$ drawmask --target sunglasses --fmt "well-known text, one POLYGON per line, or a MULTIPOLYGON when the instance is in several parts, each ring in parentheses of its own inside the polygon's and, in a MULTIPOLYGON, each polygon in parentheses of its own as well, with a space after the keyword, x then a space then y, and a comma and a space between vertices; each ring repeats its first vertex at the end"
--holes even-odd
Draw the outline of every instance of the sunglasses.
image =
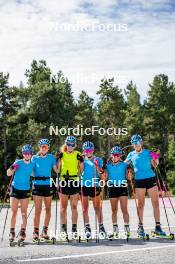
POLYGON ((112 154, 113 157, 121 157, 121 154, 112 154))
POLYGON ((32 153, 30 152, 22 152, 23 155, 32 155, 32 153))
POLYGON ((85 152, 87 154, 94 152, 93 151, 93 149, 86 149, 85 152))
POLYGON ((71 147, 75 147, 75 144, 67 143, 66 142, 66 146, 71 147))

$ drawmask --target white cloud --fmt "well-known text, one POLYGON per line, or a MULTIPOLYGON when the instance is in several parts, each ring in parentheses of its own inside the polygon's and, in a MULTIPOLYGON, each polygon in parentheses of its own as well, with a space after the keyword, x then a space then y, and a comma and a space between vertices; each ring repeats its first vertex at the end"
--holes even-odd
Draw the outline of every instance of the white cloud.
POLYGON ((147 95, 148 82, 151 82, 154 74, 165 73, 170 76, 171 81, 175 81, 173 73, 175 66, 175 61, 174 46, 175 42, 174 29, 175 13, 171 5, 171 1, 167 0, 143 1, 145 0, 123 0, 121 5, 121 1, 105 0, 100 1, 96 0, 90 0, 84 1, 80 0, 58 1, 41 0, 33 1, 7 1, 7 2, 0 0, 0 32, 1 36, 0 49, 0 70, 5 72, 10 71, 10 83, 18 85, 21 80, 26 81, 24 75, 25 69, 29 67, 33 59, 46 59, 53 71, 62 70, 66 76, 68 76, 72 82, 75 94, 79 93, 81 89, 86 89, 89 95, 95 97, 95 92, 98 88, 100 78, 112 75, 119 76, 119 83, 123 89, 131 79, 137 84, 139 91, 143 98, 147 95), (95 24, 106 23, 120 24, 128 24, 128 32, 102 32, 98 31, 92 32, 87 31, 81 32, 75 32, 55 31, 49 27, 55 23, 60 24, 64 23, 95 24), (80 76, 80 81, 75 81, 75 76, 80 76), (147 2, 152 3, 147 6, 147 2), (93 76, 98 76, 95 80, 93 76), (146 7, 146 11, 142 9, 146 7))

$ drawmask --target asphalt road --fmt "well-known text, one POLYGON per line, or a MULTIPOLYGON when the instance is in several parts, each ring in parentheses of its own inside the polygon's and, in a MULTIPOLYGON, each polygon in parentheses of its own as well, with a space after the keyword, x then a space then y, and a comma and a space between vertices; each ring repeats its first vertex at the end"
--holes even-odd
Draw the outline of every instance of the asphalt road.
MULTIPOLYGON (((57 263, 77 263, 75 264, 84 263, 108 263, 112 264, 117 262, 121 264, 138 263, 147 263, 151 264, 158 263, 175 263, 175 240, 152 238, 148 241, 144 241, 136 238, 137 220, 137 216, 134 201, 129 199, 130 224, 132 233, 131 239, 127 242, 126 239, 118 239, 114 241, 102 240, 98 243, 94 240, 90 242, 85 242, 79 243, 75 241, 73 242, 59 242, 57 241, 55 245, 49 244, 34 245, 32 243, 33 221, 32 223, 33 215, 33 210, 28 220, 28 225, 26 243, 24 247, 17 247, 19 246, 11 247, 9 245, 8 238, 10 215, 10 211, 8 215, 7 224, 4 236, 4 240, 0 242, 0 263, 30 263, 43 264, 48 263, 52 264, 57 263)), ((154 220, 152 216, 152 209, 150 199, 146 199, 145 212, 145 220, 144 225, 147 232, 150 233, 154 228, 154 220)), ((104 221, 105 227, 108 232, 112 229, 110 206, 109 201, 104 201, 103 205, 104 221)), ((175 232, 175 216, 166 198, 166 206, 171 228, 171 232, 175 232)), ((163 207, 160 200, 161 210, 161 222, 168 235, 169 232, 163 207)), ((52 209, 52 217, 49 231, 54 233, 55 221, 55 202, 53 202, 52 209)), ((0 236, 2 236, 2 230, 6 212, 4 208, 0 214, 0 236)), ((90 208, 90 217, 92 229, 95 229, 95 218, 93 209, 91 203, 90 208)), ((79 229, 83 229, 83 222, 81 205, 79 202, 79 229)), ((121 213, 120 211, 118 217, 118 222, 121 233, 123 229, 123 223, 121 213)), ((16 233, 20 227, 21 218, 19 214, 17 221, 16 233)), ((68 229, 71 230, 70 211, 69 209, 68 214, 68 229)), ((43 208, 43 214, 41 218, 41 223, 43 222, 44 210, 43 208)), ((58 231, 60 224, 60 220, 58 216, 58 231)), ((175 198, 173 198, 173 204, 175 204, 175 198)), ((58 213, 59 211, 59 202, 58 204, 58 213)), ((30 209, 32 205, 30 205, 29 212, 30 209)))

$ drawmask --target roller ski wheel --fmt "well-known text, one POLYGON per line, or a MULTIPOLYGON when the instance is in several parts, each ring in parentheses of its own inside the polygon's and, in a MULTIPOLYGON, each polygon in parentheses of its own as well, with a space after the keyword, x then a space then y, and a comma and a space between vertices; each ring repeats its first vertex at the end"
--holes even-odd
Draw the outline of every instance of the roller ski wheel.
POLYGON ((126 234, 126 241, 128 242, 130 237, 130 233, 128 234, 126 234))
POLYGON ((72 232, 72 241, 79 242, 80 244, 81 240, 81 236, 78 236, 77 230, 76 232, 72 232))
POLYGON ((55 244, 56 243, 56 239, 57 238, 53 237, 52 237, 51 241, 52 239, 52 244, 55 244))
POLYGON ((169 235, 171 240, 174 240, 174 234, 173 233, 169 233, 171 234, 169 235))

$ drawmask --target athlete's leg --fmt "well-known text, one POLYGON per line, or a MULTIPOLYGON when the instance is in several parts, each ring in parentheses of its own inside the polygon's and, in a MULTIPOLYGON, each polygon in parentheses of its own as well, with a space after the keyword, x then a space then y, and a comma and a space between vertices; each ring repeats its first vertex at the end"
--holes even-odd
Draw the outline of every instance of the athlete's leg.
POLYGON ((143 216, 145 201, 145 197, 146 189, 144 188, 137 188, 135 190, 136 192, 136 196, 138 200, 138 208, 139 220, 140 224, 143 224, 143 216))
POLYGON ((44 226, 47 227, 49 226, 51 215, 51 210, 52 196, 48 196, 50 197, 44 197, 45 211, 45 215, 44 226))
POLYGON ((118 205, 118 198, 110 198, 110 201, 112 213, 112 220, 113 224, 117 224, 117 219, 118 205))
POLYGON ((123 216, 124 224, 126 224, 124 225, 129 224, 129 220, 128 205, 128 200, 127 196, 122 196, 118 199, 120 199, 120 205, 123 216))
POLYGON ((27 212, 29 201, 29 199, 27 198, 25 199, 20 199, 21 210, 22 222, 21 228, 24 228, 25 229, 27 225, 27 212))
POLYGON ((88 213, 89 205, 89 200, 88 196, 85 196, 81 198, 82 200, 83 215, 84 220, 85 224, 89 223, 89 211, 88 213))
POLYGON ((67 209, 69 196, 65 194, 62 194, 60 191, 60 201, 61 217, 61 224, 65 224, 66 226, 67 222, 67 209))
POLYGON ((77 224, 78 216, 78 212, 77 208, 79 197, 79 193, 72 195, 70 195, 70 201, 72 213, 72 224, 77 224))
POLYGON ((103 215, 101 205, 101 199, 100 195, 97 196, 92 198, 93 200, 93 204, 96 214, 99 224, 103 223, 103 215))
POLYGON ((43 197, 41 196, 33 195, 33 198, 35 207, 34 222, 34 226, 35 228, 39 228, 40 221, 40 217, 42 208, 42 201, 43 197))
POLYGON ((12 215, 11 218, 11 228, 15 228, 16 222, 16 215, 17 217, 18 207, 19 199, 14 198, 16 197, 12 197, 10 198, 11 208, 12 215))
POLYGON ((159 202, 159 198, 158 187, 156 186, 153 187, 147 190, 148 192, 148 194, 151 199, 152 204, 153 208, 154 218, 155 218, 155 222, 160 222, 160 213, 159 202))

